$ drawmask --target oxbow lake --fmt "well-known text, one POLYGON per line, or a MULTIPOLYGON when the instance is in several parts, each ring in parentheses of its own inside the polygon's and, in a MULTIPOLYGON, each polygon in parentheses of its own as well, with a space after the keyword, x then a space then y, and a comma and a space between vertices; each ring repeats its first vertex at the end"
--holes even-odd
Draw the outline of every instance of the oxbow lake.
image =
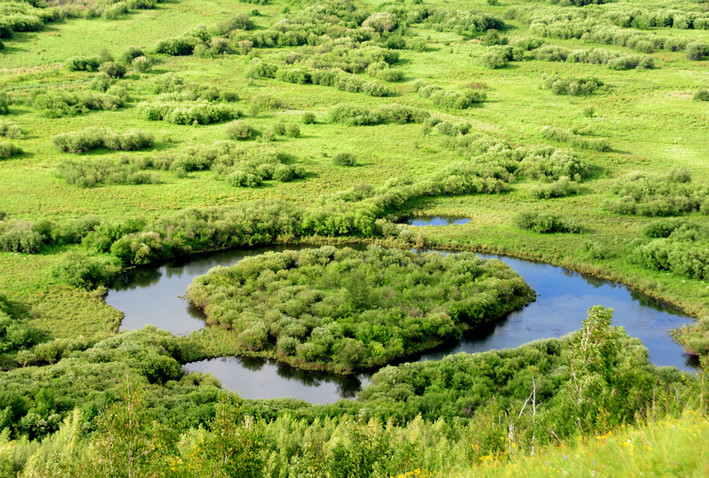
MULTIPOLYGON (((499 259, 517 271, 537 293, 536 301, 513 313, 490 329, 469 334, 458 342, 421 355, 417 360, 439 360, 447 355, 462 352, 471 353, 518 346, 534 340, 561 336, 578 329, 590 306, 601 305, 614 308, 614 324, 624 326, 629 335, 640 338, 648 349, 650 359, 654 364, 674 366, 683 370, 692 370, 694 366, 690 357, 670 339, 669 331, 691 321, 676 309, 617 283, 597 279, 556 266, 500 256, 481 255, 487 259, 499 259)), ((135 270, 108 292, 106 303, 125 313, 120 330, 130 330, 152 325, 178 335, 187 335, 205 326, 201 312, 191 307, 183 296, 192 280, 216 266, 229 266, 246 257, 269 251, 286 250, 286 246, 214 253, 156 267, 135 270)), ((225 388, 238 392, 244 399, 297 397, 313 403, 330 403, 343 398, 352 398, 368 381, 369 376, 344 377, 333 374, 303 371, 272 361, 230 357, 205 360, 184 365, 188 371, 208 372, 218 378, 225 388)))

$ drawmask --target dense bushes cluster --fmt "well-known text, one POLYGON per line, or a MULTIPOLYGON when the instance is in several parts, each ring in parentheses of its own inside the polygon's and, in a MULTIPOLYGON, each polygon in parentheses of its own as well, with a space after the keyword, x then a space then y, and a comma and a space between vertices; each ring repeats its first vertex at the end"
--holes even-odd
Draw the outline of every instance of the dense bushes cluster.
MULTIPOLYGON (((595 10, 591 11, 566 9, 555 7, 540 8, 536 7, 515 7, 508 12, 509 15, 530 24, 530 31, 544 37, 567 39, 578 39, 589 42, 627 47, 643 53, 651 53, 659 48, 673 51, 682 50, 686 47, 686 40, 669 37, 664 37, 638 32, 631 23, 632 13, 623 5, 622 10, 615 13, 604 15, 595 10)), ((679 21, 675 27, 680 28, 689 26, 686 21, 679 21)), ((702 28, 708 28, 704 20, 698 20, 702 28)), ((681 14, 685 19, 693 13, 685 12, 681 14)))
POLYGON ((592 93, 602 86, 603 82, 594 77, 562 77, 556 73, 552 75, 546 75, 542 83, 542 87, 549 90, 556 95, 569 95, 573 96, 580 95, 588 95, 592 93))
POLYGON ((21 441, 12 442, 3 456, 17 457, 16 466, 29 474, 60 476, 107 476, 111 465, 152 475, 162 475, 167 466, 174 475, 213 474, 252 477, 302 473, 333 478, 344 476, 398 476, 414 470, 466 470, 494 457, 528 453, 580 434, 594 436, 637 422, 639 416, 659 417, 679 413, 701 390, 697 381, 673 369, 651 367, 644 346, 610 324, 611 310, 594 306, 580 331, 568 337, 535 342, 515 349, 452 356, 439 361, 409 363, 380 370, 357 399, 319 407, 292 400, 244 401, 234 395, 218 396, 215 385, 196 374, 173 380, 177 340, 151 330, 129 333, 82 348, 45 370, 33 366, 24 371, 14 394, 5 392, 0 399, 12 413, 11 436, 41 437, 57 428, 60 417, 73 407, 78 409, 53 437, 34 447, 21 441), (108 375, 119 373, 118 359, 125 358, 129 384, 106 383, 108 375), (77 367, 97 385, 93 388, 84 382, 71 386, 71 366, 77 367), (180 419, 167 425, 166 414, 173 406, 180 419), (102 401, 95 390, 103 385, 110 390, 102 401), (128 459, 130 451, 145 450, 135 458, 128 459), (161 376, 167 386, 158 387, 161 376))
POLYGON ((85 217, 63 223, 57 223, 47 220, 33 222, 5 220, 0 221, 0 250, 15 252, 37 253, 43 245, 49 244, 62 245, 80 243, 82 239, 99 225, 100 221, 95 216, 85 216, 85 217))
POLYGON ((644 230, 644 235, 652 239, 648 242, 637 245, 633 252, 633 257, 636 262, 649 269, 657 271, 667 271, 679 276, 694 279, 709 279, 709 244, 706 237, 706 233, 695 224, 679 219, 661 219, 648 224, 644 230))
POLYGON ((434 104, 448 108, 455 109, 466 109, 478 104, 483 103, 487 98, 487 94, 485 90, 481 89, 453 89, 447 90, 435 85, 431 85, 423 81, 419 80, 414 85, 415 91, 421 96, 425 98, 429 98, 434 104))
POLYGON ((684 237, 676 238, 671 235, 669 238, 656 239, 634 249, 634 258, 643 266, 654 271, 667 271, 678 276, 693 279, 705 280, 709 279, 709 241, 688 239, 684 237))
POLYGON ((479 133, 471 133, 451 138, 449 145, 462 155, 484 175, 501 179, 508 182, 521 177, 546 181, 555 181, 565 176, 575 181, 579 181, 589 178, 592 169, 587 162, 576 155, 573 151, 546 146, 538 147, 520 147, 514 148, 504 141, 479 133))
POLYGON ((608 50, 597 48, 572 50, 567 48, 556 46, 544 46, 532 52, 534 58, 540 60, 557 62, 578 63, 598 64, 605 65, 614 70, 645 69, 651 69, 655 67, 653 58, 649 56, 629 55, 624 55, 608 50))
POLYGON ((394 104, 390 104, 382 106, 377 109, 371 109, 367 107, 351 104, 339 104, 332 108, 329 113, 329 120, 334 123, 341 123, 353 126, 376 125, 390 123, 402 124, 413 123, 421 123, 430 116, 429 112, 411 107, 394 104))
POLYGON ((2 299, 0 299, 0 354, 8 353, 26 348, 34 344, 35 338, 31 330, 26 324, 11 317, 4 309, 6 305, 2 299))
POLYGON ((181 153, 169 153, 144 157, 121 157, 117 159, 95 159, 67 160, 61 163, 57 169, 57 174, 69 183, 82 187, 92 187, 104 184, 150 184, 159 182, 158 175, 147 170, 170 170, 181 176, 189 172, 212 170, 216 178, 224 180, 235 186, 258 187, 264 180, 274 180, 286 182, 305 177, 305 171, 301 166, 289 164, 293 158, 286 154, 277 151, 273 146, 266 144, 239 145, 235 143, 223 141, 210 146, 191 146, 181 153))
POLYGON ((548 183, 544 183, 534 187, 530 192, 535 199, 546 199, 564 197, 577 194, 579 192, 576 182, 572 181, 566 176, 562 176, 556 181, 548 183))
POLYGON ((610 142, 604 138, 590 138, 580 135, 574 134, 573 132, 553 127, 547 127, 542 128, 542 136, 546 139, 555 141, 571 143, 572 146, 581 149, 587 149, 600 152, 610 151, 611 147, 610 142))
POLYGON ((116 160, 109 158, 100 158, 98 159, 72 159, 63 161, 57 168, 57 174, 68 183, 81 187, 93 187, 101 185, 116 184, 153 184, 159 182, 158 176, 144 171, 139 162, 124 158, 116 160))
POLYGON ((579 223, 572 219, 563 217, 548 213, 530 212, 524 212, 516 216, 515 221, 518 227, 538 233, 544 234, 551 233, 572 233, 577 234, 582 232, 583 228, 579 223))
POLYGON ((124 133, 118 133, 110 128, 90 127, 80 131, 60 134, 54 137, 53 141, 55 146, 61 151, 72 153, 82 153, 101 148, 120 151, 130 151, 144 149, 152 147, 154 143, 154 139, 152 134, 143 130, 135 129, 129 130, 124 133))
POLYGON ((709 197, 709 191, 693 184, 691 180, 691 173, 685 168, 680 168, 663 177, 648 176, 642 173, 632 173, 625 177, 617 180, 611 191, 619 198, 607 203, 607 208, 617 213, 627 215, 654 216, 674 216, 702 209, 709 211, 709 207, 703 206, 709 197))
MULTIPOLYGON (((17 358, 25 362, 51 365, 26 367, 2 373, 0 380, 0 430, 6 430, 14 437, 23 435, 33 439, 42 437, 55 431, 62 419, 74 408, 80 409, 86 422, 93 421, 102 408, 120 399, 126 388, 116 377, 130 380, 134 386, 141 385, 151 404, 150 417, 166 416, 178 410, 180 426, 196 426, 213 414, 213 405, 219 390, 212 380, 192 374, 184 375, 180 367, 181 356, 175 338, 166 332, 149 328, 127 333, 93 343, 83 337, 38 344, 33 349, 20 351, 17 358), (49 415, 57 415, 50 421, 49 415)), ((94 427, 86 426, 87 431, 94 427)))
POLYGON ((215 103, 201 102, 183 102, 161 102, 145 103, 140 106, 141 113, 148 119, 154 121, 165 121, 176 124, 185 125, 199 124, 200 125, 219 123, 240 117, 242 113, 231 105, 215 103))
POLYGON ((395 92, 388 86, 375 82, 366 81, 355 75, 340 70, 320 69, 312 69, 301 67, 284 67, 265 63, 257 58, 252 64, 248 74, 252 77, 274 78, 286 82, 298 84, 311 84, 323 86, 333 86, 342 91, 346 91, 355 93, 360 92, 376 97, 394 96, 395 92))
POLYGON ((519 276, 502 263, 495 261, 486 262, 471 253, 444 256, 440 253, 417 254, 408 251, 373 248, 362 251, 325 246, 319 249, 270 253, 243 260, 231 268, 219 268, 195 280, 188 290, 189 302, 205 311, 208 323, 228 328, 236 332, 243 347, 253 351, 275 350, 283 360, 348 371, 379 366, 432 347, 458 336, 466 329, 484 326, 533 300, 534 294, 519 276))
POLYGON ((33 105, 37 108, 41 110, 43 115, 50 118, 55 118, 80 115, 93 110, 115 110, 124 106, 125 102, 123 98, 115 95, 90 91, 75 93, 59 90, 51 90, 46 92, 35 95, 33 99, 33 105))
MULTIPOLYGON (((366 236, 382 235, 399 236, 406 241, 414 238, 410 234, 385 221, 383 217, 400 209, 413 199, 430 196, 481 193, 498 193, 505 189, 505 181, 486 168, 475 168, 463 163, 452 165, 431 179, 416 184, 393 180, 377 190, 366 185, 314 200, 308 207, 297 208, 281 202, 267 201, 241 204, 237 207, 225 207, 187 210, 128 230, 107 225, 98 226, 96 231, 85 234, 88 248, 95 251, 109 251, 125 265, 144 265, 199 252, 230 249, 275 243, 294 238, 314 235, 333 236, 353 235, 366 236)), ((174 161, 186 161, 180 168, 188 168, 186 164, 196 158, 198 162, 192 167, 204 169, 211 166, 214 156, 211 149, 205 151, 206 155, 188 154, 174 161)), ((224 177, 231 182, 229 171, 233 165, 238 172, 242 167, 236 159, 228 159, 229 163, 224 168, 224 177)))

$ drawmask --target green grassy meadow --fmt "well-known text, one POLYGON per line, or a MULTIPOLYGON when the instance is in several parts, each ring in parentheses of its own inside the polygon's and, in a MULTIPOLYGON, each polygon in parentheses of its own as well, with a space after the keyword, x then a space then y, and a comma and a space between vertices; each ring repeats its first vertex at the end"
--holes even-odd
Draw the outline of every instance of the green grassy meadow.
MULTIPOLYGON (((244 205, 279 201, 302 212, 335 201, 336 194, 370 185, 375 199, 393 187, 444 182, 460 164, 474 165, 476 180, 500 179, 503 191, 486 195, 473 188, 449 193, 421 193, 376 210, 376 219, 395 223, 405 217, 440 215, 472 218, 467 224, 424 228, 396 226, 396 234, 285 234, 272 242, 311 243, 358 242, 494 253, 541 261, 617 282, 676 306, 698 321, 709 320, 709 102, 694 99, 709 86, 709 48, 696 59, 687 58, 691 44, 709 44, 706 1, 620 0, 599 5, 573 6, 579 2, 518 0, 268 1, 263 4, 216 0, 170 0, 108 18, 75 15, 47 22, 37 31, 14 31, 0 43, 0 120, 22 130, 21 137, 0 137, 23 151, 0 160, 0 310, 30 329, 35 345, 86 338, 91 344, 117 335, 123 313, 104 303, 105 283, 86 288, 71 286, 55 272, 73 251, 113 261, 115 236, 103 252, 90 251, 78 241, 47 240, 30 254, 1 246, 6 231, 31 229, 46 219, 59 228, 91 216, 108 225, 140 220, 145 232, 187 209, 239 210, 244 205), (259 187, 238 186, 236 166, 181 168, 174 166, 227 143, 236 148, 268 149, 286 166, 304 170, 304 176, 281 181, 265 176, 259 187), (150 120, 145 110, 160 103, 176 108, 189 104, 225 105, 258 133, 247 141, 229 141, 230 119, 206 124, 150 120), (98 148, 76 154, 60 151, 53 141, 56 135, 107 127, 120 134, 137 128, 152 137, 150 147, 98 148), (616 191, 640 173, 663 184, 674 198, 651 193, 637 204, 674 204, 685 200, 693 205, 678 212, 622 213, 616 191), (534 173, 530 152, 543 150, 573 156, 585 172, 571 179, 576 192, 541 200, 537 190, 554 184, 568 173, 534 173), (71 183, 60 173, 70 159, 85 165, 113 162, 115 168, 139 168, 147 181, 109 180, 85 187, 71 183), (338 105, 353 105, 373 111, 396 103, 430 118, 355 126, 333 120, 331 112, 338 105), (97 71, 70 71, 68 65, 77 58, 120 59, 131 48, 140 49, 151 65, 145 72, 127 62, 125 76, 112 79, 97 71), (77 114, 51 116, 38 100, 43 94, 108 95, 121 106, 114 109, 88 106, 77 114), (539 49, 552 48, 568 53, 591 49, 611 58, 635 57, 654 62, 654 68, 614 69, 601 62, 545 61, 538 56, 539 49), (667 12, 695 17, 694 28, 611 26, 610 12, 667 12), (349 86, 291 82, 254 72, 260 63, 279 70, 335 71, 349 86), (520 227, 520 213, 574 219, 581 233, 541 233, 520 227), (562 79, 596 78, 603 84, 588 94, 557 94, 544 83, 555 75, 562 79), (442 92, 485 92, 486 100, 460 108, 423 94, 421 81, 442 92), (504 21, 502 45, 486 45, 488 28, 464 24, 463 11, 504 21), (161 39, 190 38, 194 54, 172 55, 155 52, 161 39), (294 44, 269 46, 256 43, 272 33, 311 32, 294 44), (681 235, 650 236, 647 229, 671 216, 677 218, 681 235), (237 101, 186 99, 188 94, 210 88, 239 96, 237 101), (396 27, 366 26, 370 13, 393 11, 396 27), (603 29, 643 37, 634 44, 598 40, 603 29), (584 24, 585 35, 544 34, 545 22, 571 29, 584 24), (490 68, 485 56, 505 49, 510 47, 504 67, 490 68), (354 153, 357 165, 348 167, 333 163, 338 153, 354 153), (384 81, 376 68, 400 72, 400 81, 384 81), (388 89, 388 97, 365 94, 368 84, 388 89), (249 19, 248 28, 220 26, 233 18, 249 19), (298 125, 298 135, 273 133, 280 126, 298 125), (158 91, 168 78, 181 78, 176 87, 158 91), (638 258, 652 247, 666 247, 650 258, 638 258), (230 47, 224 53, 214 50, 220 38, 230 47), (459 132, 448 135, 440 125, 448 122, 459 132), (653 48, 637 46, 650 38, 659 41, 653 48), (532 39, 541 42, 533 49, 519 46, 532 39), (551 136, 545 128, 562 130, 567 136, 551 136), (608 147, 593 149, 594 141, 607 141, 608 147), (377 57, 396 53, 390 64, 377 57)), ((543 461, 564 474, 603 476, 639 474, 621 440, 591 440, 573 449, 570 462, 560 448, 508 464, 491 459, 470 471, 454 470, 464 476, 517 476, 520 469, 533 468, 531 475, 548 476, 543 461), (610 468, 591 468, 585 456, 613 464, 610 468)), ((675 436, 672 421, 626 431, 629 443, 639 440, 669 456, 687 436, 675 436)), ((212 326, 189 340, 204 356, 245 350, 230 332, 212 326)), ((648 474, 701 476, 702 463, 652 461, 648 474)), ((709 352, 706 328, 690 329, 686 349, 701 356, 709 352)), ((18 370, 24 350, 0 350, 0 374, 18 370)), ((706 440, 706 419, 693 424, 685 413, 677 425, 706 440)), ((369 207, 367 200, 342 199, 343 208, 369 207)), ((433 476, 421 471, 400 476, 433 476)), ((46 8, 60 7, 62 2, 47 2, 46 8)), ((95 2, 98 9, 116 2, 95 2)), ((0 7, 0 34, 5 21, 0 7)), ((124 269, 140 263, 123 261, 124 269)))

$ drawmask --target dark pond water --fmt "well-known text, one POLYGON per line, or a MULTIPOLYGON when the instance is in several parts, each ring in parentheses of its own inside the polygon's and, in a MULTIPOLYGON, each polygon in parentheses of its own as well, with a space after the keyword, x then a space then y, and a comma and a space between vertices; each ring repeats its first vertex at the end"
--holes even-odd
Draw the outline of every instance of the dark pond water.
POLYGON ((453 217, 435 216, 424 216, 420 217, 412 218, 406 220, 405 223, 414 226, 434 226, 457 225, 461 225, 470 222, 470 218, 453 217))
POLYGON ((218 378, 226 389, 237 392, 242 398, 257 399, 283 398, 292 396, 313 403, 323 404, 331 403, 343 398, 354 398, 359 390, 369 382, 369 376, 347 377, 327 373, 301 370, 274 361, 241 357, 226 357, 193 362, 184 367, 189 371, 209 373, 218 378))
MULTIPOLYGON (((448 354, 463 352, 476 352, 517 346, 536 339, 561 336, 579 328, 589 308, 595 304, 615 309, 614 324, 623 326, 630 335, 640 338, 649 350, 650 361, 658 365, 672 365, 684 370, 692 370, 690 359, 679 346, 671 341, 668 331, 691 321, 678 311, 644 295, 636 293, 622 285, 586 276, 556 266, 503 257, 483 256, 498 258, 516 270, 537 293, 537 300, 523 309, 513 313, 494 327, 465 337, 458 344, 421 355, 420 360, 437 360, 448 354)), ((176 334, 188 334, 204 326, 201 313, 191 308, 182 296, 193 279, 218 265, 232 265, 245 257, 283 248, 269 248, 216 253, 154 268, 138 270, 111 289, 105 299, 108 304, 125 313, 120 330, 137 329, 149 324, 176 334)), ((368 378, 364 376, 344 379, 335 375, 302 371, 270 361, 228 358, 202 361, 184 365, 188 371, 209 372, 220 380, 225 388, 239 392, 244 398, 271 398, 292 396, 316 403, 328 403, 353 396, 368 378)))

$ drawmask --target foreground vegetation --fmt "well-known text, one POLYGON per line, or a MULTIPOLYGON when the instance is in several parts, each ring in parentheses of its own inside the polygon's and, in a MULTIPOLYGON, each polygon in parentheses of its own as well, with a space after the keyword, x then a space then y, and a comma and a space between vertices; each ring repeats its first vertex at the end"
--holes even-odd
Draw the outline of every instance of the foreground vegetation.
MULTIPOLYGON (((624 283, 680 307, 698 321, 673 333, 687 351, 703 358, 709 351, 709 201, 706 136, 709 23, 705 2, 656 0, 463 2, 223 1, 28 2, 9 0, 0 4, 0 389, 0 475, 195 475, 354 476, 441 473, 516 474, 517 466, 541 475, 545 464, 570 473, 627 473, 623 466, 643 456, 649 474, 702 473, 700 455, 688 446, 669 464, 657 449, 621 455, 611 439, 594 440, 627 425, 631 445, 639 434, 656 430, 659 444, 676 444, 672 424, 706 442, 703 382, 647 363, 641 345, 608 326, 608 311, 592 309, 584 334, 597 335, 597 347, 585 347, 580 335, 472 357, 459 356, 433 364, 406 364, 380 370, 358 400, 319 408, 291 401, 251 402, 220 396, 213 378, 181 372, 181 363, 228 353, 261 354, 344 371, 381 365, 459 334, 471 322, 424 294, 411 303, 395 276, 363 264, 326 284, 327 264, 304 275, 298 266, 277 277, 249 278, 252 294, 280 304, 281 298, 264 284, 308 279, 307 289, 284 298, 308 308, 291 321, 262 313, 254 302, 237 318, 207 303, 219 294, 192 295, 219 325, 182 339, 153 329, 117 334, 122 315, 103 302, 108 285, 128 269, 209 251, 284 243, 373 242, 396 246, 500 253, 548 262, 624 283), (398 223, 415 214, 469 217, 467 225, 416 229, 398 223), (582 461, 557 458, 575 442, 600 457, 618 457, 606 471, 582 461), (314 290, 343 308, 331 322, 305 294, 314 290), (392 294, 361 276, 392 281, 392 294), (388 327, 353 327, 355 317, 388 327), (397 308, 399 316, 383 317, 379 307, 397 308), (341 298, 344 281, 357 285, 341 298)), ((496 317, 530 299, 528 290, 496 265, 471 260, 471 270, 490 274, 484 317, 496 317)), ((454 259, 422 259, 393 251, 407 264, 407 281, 454 259)), ((467 273, 451 267, 440 274, 441 292, 456 295, 455 278, 467 273)))
MULTIPOLYGON (((241 401, 236 395, 219 392, 214 383, 195 374, 182 377, 174 358, 180 356, 180 340, 148 328, 98 343, 49 367, 30 367, 7 377, 19 396, 35 396, 33 406, 7 430, 17 437, 26 429, 41 435, 58 430, 40 443, 17 440, 0 442, 0 469, 10 476, 19 471, 22 476, 302 476, 389 476, 414 472, 456 474, 472 469, 472 474, 518 469, 526 454, 545 456, 549 467, 562 470, 578 466, 555 457, 554 445, 570 446, 587 435, 606 445, 615 443, 619 427, 641 421, 664 432, 659 438, 639 440, 642 429, 631 434, 630 446, 647 455, 643 446, 679 439, 666 428, 679 422, 694 440, 705 437, 705 384, 672 368, 659 369, 648 363, 644 346, 611 324, 612 311, 594 306, 579 331, 565 338, 544 340, 515 349, 451 356, 439 362, 411 363, 379 370, 357 399, 318 407, 294 400, 241 401), (82 392, 60 378, 59 370, 67 366, 107 385, 123 398, 95 395, 71 412, 72 403, 82 392), (118 381, 113 367, 125 367, 126 378, 118 381), (179 407, 180 413, 165 413, 166 408, 179 407), (36 391, 40 383, 50 386, 36 391)), ((678 457, 686 472, 702 469, 699 454, 691 460, 678 457)), ((662 472, 669 463, 661 458, 642 465, 650 473, 662 472)), ((599 462, 595 468, 602 471, 619 465, 599 462)))

